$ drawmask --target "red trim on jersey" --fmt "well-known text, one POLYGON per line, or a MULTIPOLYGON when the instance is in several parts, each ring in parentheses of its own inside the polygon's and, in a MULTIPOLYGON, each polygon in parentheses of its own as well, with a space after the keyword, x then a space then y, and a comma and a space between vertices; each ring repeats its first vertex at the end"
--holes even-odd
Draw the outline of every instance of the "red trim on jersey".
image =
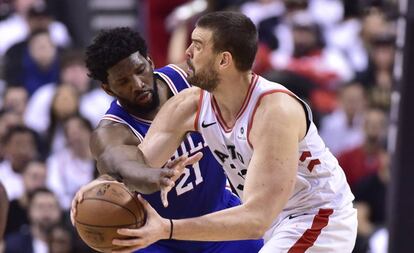
POLYGON ((263 97, 267 95, 279 92, 285 93, 295 98, 297 98, 293 93, 288 90, 281 89, 277 89, 275 90, 270 90, 265 92, 260 95, 253 110, 253 112, 250 119, 249 119, 247 131, 247 141, 251 148, 253 148, 253 147, 249 139, 249 136, 251 128, 253 124, 253 121, 256 111, 260 104, 263 97))
POLYGON ((187 73, 182 69, 176 65, 174 64, 169 64, 171 65, 167 65, 169 66, 181 74, 184 79, 187 77, 187 73))
POLYGON ((102 118, 102 119, 112 121, 119 123, 124 123, 126 122, 122 119, 116 116, 109 114, 105 114, 102 118))
POLYGON ((166 83, 170 89, 173 93, 174 95, 178 94, 178 90, 177 89, 170 78, 168 76, 161 72, 155 72, 162 77, 162 78, 166 83))
POLYGON ((308 249, 313 246, 318 237, 321 233, 321 230, 328 225, 329 220, 329 216, 333 214, 334 210, 332 209, 319 209, 318 213, 314 218, 310 229, 307 229, 304 233, 289 250, 288 253, 303 253, 308 249))
POLYGON ((194 129, 197 131, 199 131, 198 125, 199 121, 200 112, 202 104, 204 92, 201 88, 200 90, 200 94, 199 97, 198 106, 195 119, 194 122, 194 129))
MULTIPOLYGON (((244 112, 247 107, 248 104, 252 95, 253 91, 256 86, 258 80, 258 76, 254 73, 251 74, 253 74, 252 79, 249 85, 248 91, 245 97, 242 105, 239 111, 236 116, 236 122, 244 112)), ((214 97, 212 95, 211 97, 211 102, 214 113, 215 113, 220 125, 221 125, 223 129, 226 133, 231 132, 235 124, 233 126, 229 127, 225 122, 221 114, 220 108, 219 107, 214 97)))

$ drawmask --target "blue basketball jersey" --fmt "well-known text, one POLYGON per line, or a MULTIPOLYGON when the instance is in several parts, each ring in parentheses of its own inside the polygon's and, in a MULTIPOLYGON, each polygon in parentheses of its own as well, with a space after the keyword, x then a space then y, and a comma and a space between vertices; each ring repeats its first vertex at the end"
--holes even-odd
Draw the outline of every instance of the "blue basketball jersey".
MULTIPOLYGON (((212 154, 199 133, 194 132, 187 135, 187 136, 175 153, 172 159, 180 156, 184 154, 192 155, 199 151, 203 152, 203 158, 197 163, 191 166, 187 166, 183 174, 176 182, 175 187, 168 193, 169 206, 165 209, 162 204, 159 191, 153 194, 143 196, 162 217, 176 219, 195 217, 234 206, 239 205, 240 201, 233 193, 225 188, 226 184, 226 177, 224 171, 212 154)), ((134 133, 141 142, 150 127, 151 121, 139 118, 130 114, 115 99, 112 103, 109 109, 103 117, 103 119, 114 121, 127 125, 134 133)), ((142 252, 152 252, 151 249, 157 249, 153 252, 162 252, 158 247, 166 247, 175 252, 179 251, 194 252, 206 252, 207 249, 222 247, 220 243, 180 241, 171 241, 163 240, 158 242, 142 252)), ((164 81, 168 86, 174 95, 186 88, 191 87, 186 80, 184 72, 175 65, 168 65, 154 71, 155 77, 164 81)), ((245 252, 257 252, 262 244, 261 240, 256 241, 243 241, 239 246, 244 248, 245 252)), ((228 252, 228 248, 226 251, 219 250, 215 252, 228 252)))

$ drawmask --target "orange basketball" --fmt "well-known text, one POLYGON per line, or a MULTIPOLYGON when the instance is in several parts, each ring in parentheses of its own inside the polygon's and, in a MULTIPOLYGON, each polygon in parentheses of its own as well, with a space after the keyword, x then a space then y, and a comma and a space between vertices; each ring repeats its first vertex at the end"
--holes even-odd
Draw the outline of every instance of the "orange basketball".
POLYGON ((132 193, 121 183, 115 182, 107 182, 96 185, 90 190, 84 193, 83 201, 77 205, 77 210, 75 220, 76 229, 81 238, 87 245, 96 250, 102 252, 110 252, 114 249, 119 249, 120 247, 112 245, 113 238, 127 238, 116 233, 118 228, 138 228, 144 225, 146 220, 146 214, 144 208, 135 195, 132 193))

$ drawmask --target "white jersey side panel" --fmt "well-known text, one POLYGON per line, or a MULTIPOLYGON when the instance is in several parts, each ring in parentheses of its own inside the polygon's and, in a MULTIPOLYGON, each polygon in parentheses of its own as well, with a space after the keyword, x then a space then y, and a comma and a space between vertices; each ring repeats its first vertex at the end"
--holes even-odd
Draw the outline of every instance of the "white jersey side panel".
POLYGON ((222 164, 232 185, 236 190, 240 197, 242 197, 245 178, 253 152, 248 136, 255 110, 262 97, 275 92, 284 92, 297 98, 306 108, 310 123, 307 134, 299 144, 298 157, 298 169, 295 187, 293 193, 283 211, 287 215, 307 210, 315 210, 321 208, 329 208, 338 209, 350 204, 354 198, 347 183, 344 172, 333 155, 329 151, 320 137, 312 120, 311 112, 308 106, 282 85, 269 81, 254 74, 246 98, 237 118, 235 125, 231 128, 226 126, 220 115, 220 111, 213 97, 210 93, 203 91, 200 96, 199 111, 196 120, 197 130, 201 132, 205 140, 218 161, 222 164))

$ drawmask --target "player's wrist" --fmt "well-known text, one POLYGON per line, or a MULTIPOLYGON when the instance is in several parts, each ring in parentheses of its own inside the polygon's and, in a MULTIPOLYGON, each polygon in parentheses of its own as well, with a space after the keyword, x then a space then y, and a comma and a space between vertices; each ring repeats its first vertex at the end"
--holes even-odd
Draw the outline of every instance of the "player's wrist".
POLYGON ((163 219, 163 227, 162 231, 163 231, 162 239, 166 239, 169 240, 173 239, 173 237, 174 227, 173 229, 174 224, 172 219, 163 219))

